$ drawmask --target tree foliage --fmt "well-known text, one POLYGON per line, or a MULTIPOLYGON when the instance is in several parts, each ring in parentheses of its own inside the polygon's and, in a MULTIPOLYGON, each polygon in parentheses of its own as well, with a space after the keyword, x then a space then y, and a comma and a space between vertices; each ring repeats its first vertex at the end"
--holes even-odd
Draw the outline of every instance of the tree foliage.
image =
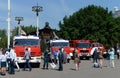
POLYGON ((4 29, 2 30, 0 30, 0 49, 2 47, 6 47, 7 43, 7 41, 6 30, 4 29))
MULTIPOLYGON (((21 28, 24 32, 25 30, 25 33, 35 32, 36 31, 36 27, 31 25, 29 26, 21 26, 21 28)), ((19 27, 15 27, 12 31, 12 36, 18 35, 18 31, 19 27)))
MULTIPOLYGON (((0 47, 3 47, 1 48, 6 47, 7 47, 7 34, 6 36, 7 33, 5 29, 4 30, 0 30, 0 47)), ((36 31, 36 27, 31 25, 29 26, 21 26, 22 30, 23 30, 27 33, 33 32, 36 31)), ((12 30, 11 31, 11 36, 10 43, 12 46, 13 38, 16 34, 17 36, 18 34, 18 27, 16 27, 12 30)))
POLYGON ((108 45, 112 45, 112 46, 117 43, 120 42, 119 37, 120 39, 120 29, 119 25, 120 21, 120 18, 113 18, 113 15, 111 11, 107 11, 109 10, 106 8, 105 8, 98 6, 92 5, 90 5, 74 13, 68 17, 66 15, 63 19, 63 22, 60 21, 59 24, 60 29, 59 36, 63 37, 61 38, 70 39, 88 39, 97 41, 103 43, 107 46, 108 45))

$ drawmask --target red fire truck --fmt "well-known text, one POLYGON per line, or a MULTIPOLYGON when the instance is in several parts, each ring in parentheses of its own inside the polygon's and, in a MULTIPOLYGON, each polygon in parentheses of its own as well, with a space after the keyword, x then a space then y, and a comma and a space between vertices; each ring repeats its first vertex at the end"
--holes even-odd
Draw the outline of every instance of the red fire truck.
POLYGON ((105 53, 106 55, 106 50, 105 46, 101 43, 97 42, 93 42, 91 45, 92 47, 96 47, 101 49, 104 55, 105 53))
POLYGON ((89 59, 91 56, 91 52, 90 54, 91 50, 91 40, 70 40, 69 43, 70 43, 70 47, 75 49, 76 48, 77 49, 79 53, 81 58, 85 58, 89 59))
POLYGON ((69 40, 57 39, 59 40, 53 39, 55 40, 50 40, 49 45, 50 45, 50 49, 53 53, 56 49, 56 51, 60 50, 58 49, 62 47, 67 54, 69 54, 71 52, 69 44, 69 40))
POLYGON ((30 62, 35 64, 31 64, 38 67, 40 66, 41 58, 41 51, 40 40, 38 36, 16 36, 12 39, 14 40, 13 43, 14 48, 17 56, 18 63, 22 64, 23 62, 24 64, 25 60, 23 58, 25 51, 26 47, 27 48, 30 50, 31 54, 31 58, 30 62))

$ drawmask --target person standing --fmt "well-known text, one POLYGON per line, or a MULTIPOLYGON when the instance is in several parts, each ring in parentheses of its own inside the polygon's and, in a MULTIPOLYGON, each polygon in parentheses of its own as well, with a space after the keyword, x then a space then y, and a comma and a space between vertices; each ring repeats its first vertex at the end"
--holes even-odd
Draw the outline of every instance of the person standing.
POLYGON ((75 58, 75 50, 76 52, 77 48, 75 48, 72 53, 72 60, 76 59, 75 58))
MULTIPOLYGON (((2 54, 2 48, 0 48, 0 57, 2 54)), ((1 60, 0 62, 0 69, 1 67, 1 60)))
POLYGON ((98 63, 98 51, 96 47, 95 50, 93 53, 93 63, 98 63))
POLYGON ((14 48, 12 47, 10 47, 10 54, 9 55, 11 60, 10 63, 10 72, 8 73, 12 74, 15 74, 14 66, 15 64, 15 59, 14 48))
POLYGON ((112 49, 110 49, 109 54, 109 60, 110 58, 109 66, 112 66, 114 68, 115 67, 114 62, 114 50, 112 49))
POLYGON ((50 59, 49 54, 49 50, 47 49, 44 53, 44 60, 43 69, 48 69, 48 64, 50 59))
POLYGON ((99 63, 99 67, 102 68, 103 66, 103 53, 101 49, 99 47, 98 50, 98 55, 99 63))
POLYGON ((80 58, 78 54, 78 50, 76 49, 75 51, 74 58, 75 70, 79 70, 79 69, 80 65, 79 67, 80 59, 80 58))
POLYGON ((67 63, 70 63, 71 57, 69 52, 67 55, 67 63))
POLYGON ((7 60, 7 69, 9 74, 10 72, 10 71, 11 65, 10 67, 11 59, 10 54, 10 50, 9 48, 6 52, 7 60))
POLYGON ((0 55, 1 67, 1 75, 4 76, 6 75, 6 65, 7 59, 6 52, 3 48, 2 53, 1 57, 0 55))
POLYGON ((61 47, 59 50, 58 57, 59 65, 59 69, 57 70, 62 71, 63 71, 63 62, 64 58, 63 49, 61 47))
POLYGON ((29 67, 29 71, 33 70, 32 69, 30 63, 31 56, 30 52, 28 48, 26 48, 25 51, 24 58, 26 61, 24 67, 24 72, 27 66, 29 67))
POLYGON ((0 48, 0 55, 2 55, 2 48, 0 48))
POLYGON ((117 59, 119 59, 120 55, 120 47, 118 47, 117 50, 117 59))
POLYGON ((67 62, 67 54, 63 49, 63 54, 64 58, 63 63, 66 64, 67 62))
POLYGON ((54 63, 57 64, 57 53, 56 49, 53 53, 54 59, 54 63))
POLYGON ((110 53, 110 48, 107 48, 106 53, 106 58, 107 62, 106 65, 109 69, 109 64, 110 58, 109 51, 110 53))
POLYGON ((20 67, 19 67, 17 59, 16 52, 14 52, 15 57, 15 61, 14 61, 16 66, 18 70, 18 73, 20 71, 20 67))

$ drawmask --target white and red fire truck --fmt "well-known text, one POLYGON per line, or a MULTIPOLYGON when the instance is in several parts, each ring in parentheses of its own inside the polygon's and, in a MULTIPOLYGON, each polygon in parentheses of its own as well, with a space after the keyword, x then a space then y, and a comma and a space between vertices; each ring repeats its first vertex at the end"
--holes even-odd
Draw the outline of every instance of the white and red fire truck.
POLYGON ((33 63, 34 63, 35 66, 39 67, 40 66, 41 58, 41 51, 40 40, 38 36, 15 36, 13 39, 13 46, 15 50, 17 57, 18 63, 23 63, 26 61, 22 58, 24 57, 25 49, 28 48, 30 50, 31 54, 31 58, 30 62, 33 63))
POLYGON ((70 40, 69 43, 70 43, 70 47, 78 50, 78 52, 81 58, 85 58, 89 59, 91 56, 91 52, 90 54, 91 50, 91 47, 92 49, 91 44, 91 40, 70 40))
POLYGON ((49 43, 50 49, 53 53, 56 49, 57 52, 59 49, 59 48, 63 48, 66 53, 69 54, 71 52, 69 44, 69 40, 59 39, 55 40, 57 39, 52 39, 54 40, 50 40, 49 43))
POLYGON ((105 46, 101 43, 97 42, 93 42, 91 45, 92 47, 96 47, 101 49, 104 55, 105 53, 106 55, 106 50, 105 46))

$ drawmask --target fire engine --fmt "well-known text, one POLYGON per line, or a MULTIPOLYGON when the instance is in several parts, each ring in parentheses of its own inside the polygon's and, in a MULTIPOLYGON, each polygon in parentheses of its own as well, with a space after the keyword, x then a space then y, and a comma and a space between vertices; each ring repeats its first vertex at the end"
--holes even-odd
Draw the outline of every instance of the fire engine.
POLYGON ((97 42, 93 42, 91 45, 92 47, 96 47, 101 49, 104 55, 105 53, 106 55, 106 50, 104 45, 101 43, 97 42))
POLYGON ((41 51, 40 40, 38 36, 14 36, 13 41, 13 46, 15 50, 17 57, 18 63, 22 64, 23 63, 26 61, 22 58, 24 57, 25 50, 27 47, 30 51, 31 53, 31 58, 30 62, 35 64, 32 65, 39 67, 40 66, 41 58, 41 51))
POLYGON ((58 48, 63 48, 66 53, 68 54, 72 51, 70 51, 69 40, 59 39, 55 40, 57 39, 53 39, 52 41, 51 39, 49 43, 51 52, 54 52, 55 50, 58 51, 60 49, 58 48))
MULTIPOLYGON (((77 49, 79 54, 81 58, 85 58, 89 59, 91 56, 91 52, 90 54, 91 50, 91 40, 71 40, 69 41, 70 43, 70 47, 75 49, 76 48, 77 49)), ((74 51, 74 50, 73 49, 73 51, 74 51)))

